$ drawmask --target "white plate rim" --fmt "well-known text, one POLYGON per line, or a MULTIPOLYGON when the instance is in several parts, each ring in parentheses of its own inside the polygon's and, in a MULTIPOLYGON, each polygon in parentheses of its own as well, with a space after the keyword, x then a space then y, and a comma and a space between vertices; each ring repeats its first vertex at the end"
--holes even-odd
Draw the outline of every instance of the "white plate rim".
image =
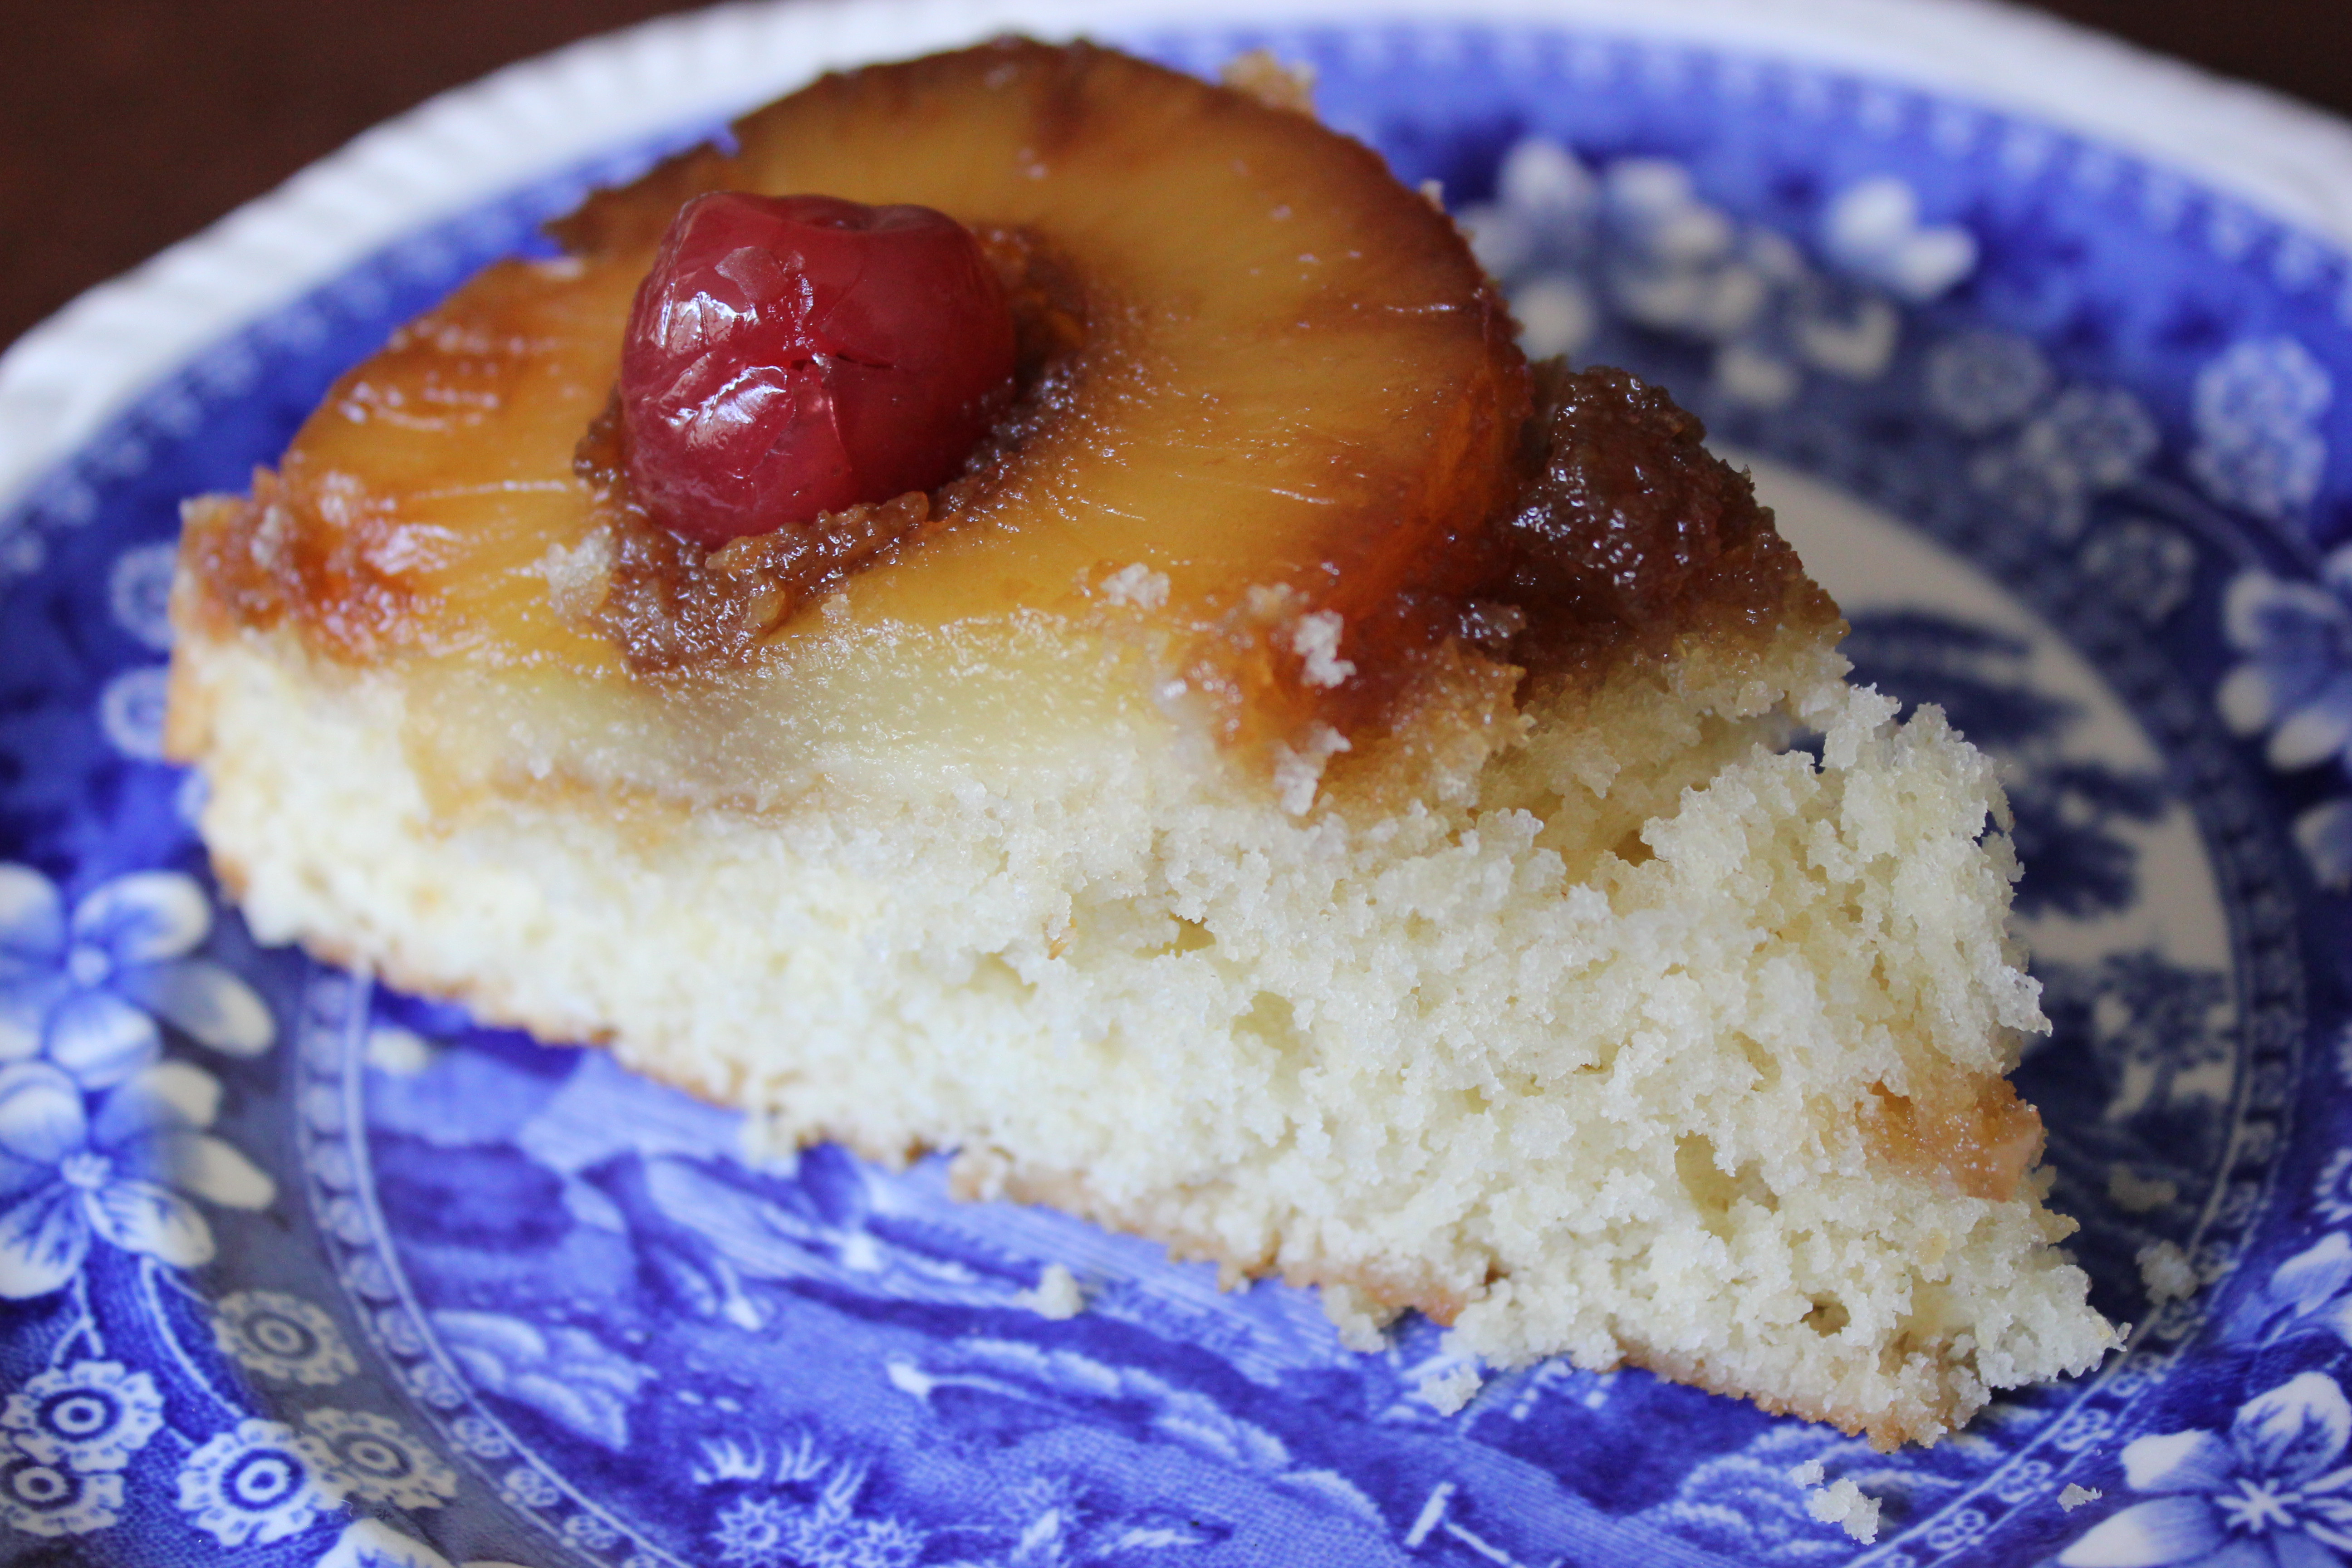
POLYGON ((751 0, 646 22, 509 66, 383 123, 190 238, 79 297, 0 353, 0 512, 149 388, 205 347, 335 277, 392 241, 593 155, 751 107, 827 68, 915 54, 1016 29, 1053 39, 1096 32, 1244 26, 1549 23, 1624 37, 1705 44, 1852 71, 1968 100, 2088 136, 2195 178, 2339 247, 2352 249, 2352 122, 1998 0, 751 0))

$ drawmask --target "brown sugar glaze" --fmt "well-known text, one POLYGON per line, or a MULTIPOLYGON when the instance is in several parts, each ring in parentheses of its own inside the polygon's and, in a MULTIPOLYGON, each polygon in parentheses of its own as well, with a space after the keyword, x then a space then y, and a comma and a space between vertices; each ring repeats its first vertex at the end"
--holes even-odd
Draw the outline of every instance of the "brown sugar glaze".
POLYGON ((590 489, 593 508, 611 542, 610 578, 601 601, 583 609, 586 623, 617 647, 634 673, 648 676, 755 660, 770 637, 800 612, 862 571, 888 561, 968 515, 1037 433, 1069 414, 1082 373, 1087 314, 1084 294, 1072 269, 1029 234, 996 228, 977 237, 1013 309, 1018 397, 967 461, 964 473, 933 496, 917 490, 827 515, 814 528, 786 527, 708 550, 664 528, 640 501, 629 482, 625 427, 614 399, 593 422, 574 455, 573 470, 590 489))
POLYGON ((2006 1078, 1990 1074, 1973 1078, 1947 1071, 1935 1074, 1926 1090, 1901 1097, 1874 1083, 1861 1106, 1859 1123, 1865 1148, 1878 1163, 1920 1173, 1951 1192, 1995 1202, 2011 1200, 2042 1153, 2045 1132, 2038 1110, 2022 1100, 2006 1078))
POLYGON ((253 626, 290 621, 315 651, 352 664, 419 654, 691 689, 698 674, 758 662, 773 643, 814 635, 812 602, 850 586, 864 616, 919 626, 1035 612, 1103 625, 1156 647, 1156 689, 1237 753, 1260 753, 1326 726, 1350 739, 1378 733, 1432 670, 1576 679, 1693 634, 1762 641, 1779 625, 1835 620, 1740 476, 1703 451, 1698 421, 1617 372, 1528 371, 1507 315, 1452 226, 1364 150, 1298 114, 1100 50, 1012 42, 826 79, 742 122, 732 155, 702 149, 590 202, 554 229, 572 257, 494 266, 341 381, 251 500, 192 508, 185 556, 203 614, 253 626), (670 213, 700 190, 814 187, 852 199, 929 202, 984 234, 1023 324, 1025 395, 961 479, 938 491, 836 514, 818 531, 744 541, 709 553, 650 527, 619 482, 609 407, 621 319, 670 213), (1297 627, 1324 611, 1339 616, 1344 679, 1312 679, 1297 627), (1133 563, 1167 576, 1163 604, 1107 609, 1095 585, 1133 563), (1170 202, 1194 221, 1168 228, 1170 202))

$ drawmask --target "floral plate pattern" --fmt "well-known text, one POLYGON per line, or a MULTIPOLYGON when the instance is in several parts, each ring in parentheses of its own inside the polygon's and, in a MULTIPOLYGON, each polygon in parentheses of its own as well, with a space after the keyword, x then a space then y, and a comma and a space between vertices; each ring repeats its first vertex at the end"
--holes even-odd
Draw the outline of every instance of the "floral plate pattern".
POLYGON ((405 239, 196 355, 0 517, 0 1558, 121 1563, 904 1565, 1398 1563, 2313 1564, 2352 1559, 2352 266, 2336 244, 2105 144, 1953 98, 1758 54, 1504 23, 1162 30, 1120 40, 1193 70, 1261 44, 1317 68, 1325 114, 1444 191, 1540 352, 1625 364, 1670 386, 1741 457, 1851 620, 1861 677, 1946 710, 2007 764, 2026 876, 2018 902, 2054 1029, 2021 1070, 2101 1307, 2137 1326, 2128 1350, 2084 1380, 2018 1392, 1940 1447, 1895 1455, 1627 1371, 1486 1373, 1413 1320, 1369 1356, 1347 1350, 1305 1292, 1216 1289, 1213 1274, 1042 1210, 950 1203, 936 1163, 894 1176, 824 1147, 781 1164, 745 1152, 732 1118, 626 1076, 598 1053, 546 1047, 250 941, 210 879, 189 824, 198 785, 159 761, 166 595, 176 502, 270 459, 334 374, 482 261, 534 244, 533 225, 699 128, 565 172, 405 239))

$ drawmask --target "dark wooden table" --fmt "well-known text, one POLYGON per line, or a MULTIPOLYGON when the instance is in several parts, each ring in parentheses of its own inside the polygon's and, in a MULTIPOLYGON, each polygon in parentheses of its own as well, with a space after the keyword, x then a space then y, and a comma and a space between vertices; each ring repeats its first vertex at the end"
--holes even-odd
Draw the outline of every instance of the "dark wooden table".
MULTIPOLYGON (((5 342, 82 289, 194 231, 373 124, 442 89, 567 41, 686 6, 632 0, 0 0, 0 343, 5 342)), ((2352 0, 2045 0, 2043 8, 2352 116, 2352 0)))

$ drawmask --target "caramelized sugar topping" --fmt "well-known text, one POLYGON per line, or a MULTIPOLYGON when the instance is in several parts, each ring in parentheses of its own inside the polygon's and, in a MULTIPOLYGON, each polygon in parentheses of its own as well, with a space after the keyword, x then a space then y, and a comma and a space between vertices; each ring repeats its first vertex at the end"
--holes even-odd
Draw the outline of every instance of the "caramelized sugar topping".
POLYGON ((1833 616, 1827 599, 1811 588, 1792 549, 1778 535, 1748 476, 1706 450, 1704 425, 1661 391, 1608 366, 1570 373, 1556 363, 1540 368, 1544 404, 1532 427, 1541 458, 1518 503, 1496 533, 1494 563, 1474 600, 1515 605, 1526 615, 1526 632, 1512 643, 1516 658, 1546 668, 1621 641, 1647 642, 1696 629, 1728 635, 1769 626, 1794 608, 1833 616))
POLYGON ((577 598, 558 605, 559 613, 611 641, 635 674, 646 675, 751 663, 771 635, 810 603, 845 584, 853 574, 916 542, 938 525, 924 491, 910 491, 881 503, 862 503, 821 516, 814 527, 790 526, 738 538, 714 549, 672 531, 650 517, 628 475, 622 420, 610 406, 592 426, 575 458, 575 469, 591 486, 604 529, 582 547, 577 598))
POLYGON ((2011 1199, 2041 1152, 2044 1133, 2038 1112, 2021 1099, 2008 1079, 1988 1074, 1979 1080, 1945 1085, 1914 1097, 1898 1096, 1875 1084, 1863 1108, 1862 1131, 1870 1153, 1885 1163, 1916 1172, 1965 1195, 1998 1202, 2011 1199))
POLYGON ((492 267, 341 381, 249 502, 198 510, 185 552, 200 614, 253 626, 290 619, 320 653, 350 661, 426 654, 667 683, 759 660, 776 643, 824 634, 814 604, 846 587, 861 626, 942 631, 1038 617, 1118 629, 1125 646, 1152 649, 1154 698, 1242 751, 1378 729, 1424 671, 1472 662, 1566 677, 1695 632, 1763 633, 1785 620, 1834 621, 1740 475, 1703 452, 1698 421, 1617 371, 1529 373, 1504 309, 1451 225, 1364 149, 1295 111, 1098 49, 1013 42, 825 79, 741 122, 736 153, 693 153, 556 226, 572 258, 492 267), (808 537, 701 549, 650 526, 629 493, 607 411, 631 299, 679 204, 709 190, 824 191, 851 201, 929 205, 976 232, 1015 310, 1022 395, 959 477, 939 489, 829 514, 808 537))
POLYGON ((850 579, 968 516, 1036 433, 1070 410, 1085 329, 1084 296, 1072 272, 1031 235, 997 229, 975 237, 1011 314, 1015 404, 965 456, 962 473, 933 496, 919 490, 823 514, 812 527, 782 529, 711 548, 674 531, 648 507, 632 475, 630 431, 615 400, 593 422, 574 455, 573 472, 591 488, 591 508, 602 529, 591 544, 606 568, 603 593, 561 609, 613 643, 635 674, 751 664, 782 625, 850 579))

